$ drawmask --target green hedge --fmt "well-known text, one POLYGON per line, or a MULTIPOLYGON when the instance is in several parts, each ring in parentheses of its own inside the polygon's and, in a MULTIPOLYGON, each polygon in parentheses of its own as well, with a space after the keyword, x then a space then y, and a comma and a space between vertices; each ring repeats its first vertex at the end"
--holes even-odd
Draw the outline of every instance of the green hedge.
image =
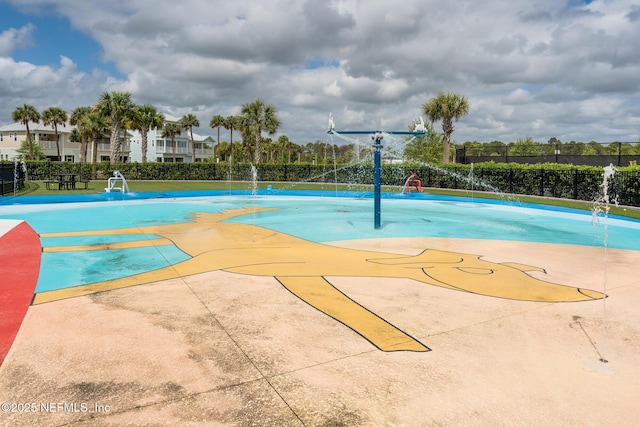
MULTIPOLYGON (((582 200, 594 200, 600 195, 603 178, 603 169, 599 167, 552 164, 525 165, 513 163, 483 163, 472 165, 454 164, 435 166, 420 164, 383 165, 381 179, 383 185, 402 186, 412 172, 417 174, 424 187, 493 191, 506 194, 546 196, 582 200)), ((249 181, 252 177, 252 166, 247 164, 230 165, 225 163, 129 163, 112 165, 107 162, 96 164, 85 164, 43 161, 39 162, 27 162, 29 179, 48 179, 55 173, 73 172, 92 179, 107 179, 115 170, 119 170, 128 180, 218 180, 249 181)), ((362 164, 333 166, 306 164, 260 164, 255 169, 259 181, 313 182, 359 184, 373 184, 373 164, 362 164)), ((640 167, 619 168, 609 187, 609 193, 625 205, 640 206, 640 167)))

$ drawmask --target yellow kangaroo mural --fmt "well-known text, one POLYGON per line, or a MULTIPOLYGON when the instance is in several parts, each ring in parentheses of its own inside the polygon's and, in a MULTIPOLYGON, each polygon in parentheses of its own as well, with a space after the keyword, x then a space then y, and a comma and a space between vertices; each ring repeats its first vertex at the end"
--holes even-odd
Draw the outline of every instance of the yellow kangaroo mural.
POLYGON ((408 278, 431 285, 488 296, 530 301, 553 302, 572 302, 600 299, 606 296, 600 292, 551 283, 529 276, 526 271, 545 271, 541 268, 513 263, 495 263, 481 259, 482 256, 428 249, 415 256, 341 248, 313 242, 258 226, 224 221, 237 216, 272 209, 266 208, 247 208, 227 211, 217 214, 195 213, 192 222, 165 225, 109 230, 42 234, 41 237, 128 234, 156 235, 161 237, 155 239, 93 245, 48 247, 44 251, 99 250, 173 244, 192 258, 167 267, 118 279, 36 294, 33 303, 38 304, 56 300, 217 270, 233 273, 274 277, 288 290, 305 302, 349 327, 382 351, 430 351, 428 347, 351 299, 332 285, 327 277, 375 277, 408 278))

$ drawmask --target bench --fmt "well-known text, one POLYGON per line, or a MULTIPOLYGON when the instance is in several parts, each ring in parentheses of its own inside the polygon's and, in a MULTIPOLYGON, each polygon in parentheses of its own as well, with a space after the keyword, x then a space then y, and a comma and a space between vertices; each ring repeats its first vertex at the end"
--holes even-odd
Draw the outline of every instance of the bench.
POLYGON ((60 190, 64 184, 63 182, 56 180, 44 180, 47 190, 51 190, 52 189, 51 186, 52 184, 56 184, 58 186, 58 190, 60 190))
POLYGON ((82 189, 88 189, 88 185, 90 181, 91 180, 85 179, 75 180, 76 184, 76 189, 78 189, 77 185, 80 183, 84 184, 84 188, 82 189))

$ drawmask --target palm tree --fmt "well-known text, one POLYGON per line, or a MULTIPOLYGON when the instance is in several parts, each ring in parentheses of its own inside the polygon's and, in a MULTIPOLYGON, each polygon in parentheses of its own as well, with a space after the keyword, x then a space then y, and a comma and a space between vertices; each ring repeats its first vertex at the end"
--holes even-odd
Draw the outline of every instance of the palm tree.
POLYGON ((243 126, 255 144, 254 159, 254 163, 260 163, 261 157, 261 145, 262 133, 266 132, 270 135, 275 134, 280 126, 280 122, 277 117, 275 107, 264 103, 263 99, 257 99, 243 105, 241 111, 244 121, 243 126))
POLYGON ((172 145, 173 149, 173 162, 176 163, 176 155, 175 136, 181 134, 181 128, 176 123, 168 122, 164 124, 162 135, 163 138, 171 138, 172 145))
POLYGON ((239 160, 238 163, 244 163, 245 161, 248 163, 252 163, 251 160, 253 155, 252 150, 252 145, 246 137, 242 141, 234 144, 233 151, 238 155, 236 156, 239 160))
POLYGON ((142 163, 147 162, 148 136, 148 131, 155 128, 158 129, 163 127, 165 119, 163 114, 159 113, 155 107, 149 104, 145 104, 134 109, 133 129, 137 129, 141 134, 142 163))
MULTIPOLYGON (((69 137, 69 141, 71 142, 78 143, 82 143, 82 137, 77 127, 70 129, 69 137)), ((81 153, 80 160, 82 163, 82 144, 81 147, 81 153)))
POLYGON ((459 94, 447 92, 439 92, 435 98, 430 99, 427 103, 423 104, 423 110, 428 119, 432 122, 442 120, 444 150, 443 151, 443 163, 448 163, 450 155, 450 141, 451 135, 454 130, 453 119, 457 121, 460 118, 467 115, 469 111, 469 104, 467 98, 459 94))
POLYGON ((284 158, 284 154, 287 149, 289 146, 290 142, 289 138, 285 135, 281 135, 277 140, 278 144, 278 148, 280 152, 280 163, 285 163, 284 158))
POLYGON ((56 142, 57 154, 58 161, 61 161, 61 155, 59 142, 58 125, 66 126, 66 122, 68 118, 66 111, 58 107, 50 107, 42 112, 42 120, 44 125, 51 125, 54 129, 56 142))
POLYGON ((123 121, 129 114, 134 105, 131 99, 131 94, 127 92, 118 92, 114 91, 110 93, 105 91, 101 94, 100 99, 94 107, 98 113, 111 120, 110 149, 110 162, 115 163, 118 158, 118 154, 120 150, 120 141, 119 139, 123 121))
POLYGON ((225 161, 229 158, 230 148, 231 148, 229 143, 225 141, 224 142, 218 143, 216 149, 217 156, 224 161, 225 161))
POLYGON ((29 123, 32 122, 38 123, 40 120, 40 115, 33 105, 25 104, 24 105, 15 109, 12 114, 12 119, 26 126, 26 139, 29 145, 29 154, 30 158, 34 158, 33 142, 30 131, 29 127, 29 123))
POLYGON ((183 116, 180 121, 180 124, 183 129, 188 130, 190 134, 191 144, 192 151, 194 156, 195 161, 195 151, 193 133, 193 127, 199 127, 200 123, 197 117, 193 114, 190 113, 183 116))
MULTIPOLYGON (((109 120, 105 117, 92 110, 88 114, 82 117, 78 126, 84 128, 88 138, 92 144, 92 164, 96 165, 97 161, 98 141, 111 133, 110 132, 110 125, 109 120)), ((96 172, 94 168, 94 177, 96 172)))
POLYGON ((81 127, 81 122, 82 118, 86 116, 92 112, 91 107, 83 106, 85 107, 78 107, 74 109, 69 117, 69 122, 71 126, 76 126, 80 137, 81 146, 80 147, 80 162, 82 163, 86 162, 87 147, 88 137, 88 133, 86 128, 81 127))
POLYGON ((233 129, 240 129, 242 125, 242 119, 238 116, 229 115, 225 118, 223 127, 230 131, 230 152, 229 157, 232 162, 233 152, 233 129))
MULTIPOLYGON (((220 143, 220 127, 225 127, 225 118, 220 115, 214 115, 210 121, 210 127, 215 129, 216 127, 218 132, 217 144, 219 145, 220 143)), ((214 159, 215 157, 215 147, 214 149, 214 159)))
POLYGON ((116 154, 117 157, 123 164, 125 160, 124 157, 124 152, 128 139, 128 129, 135 129, 135 124, 136 116, 135 118, 136 111, 136 107, 135 103, 127 113, 121 122, 121 128, 123 136, 122 140, 122 144, 119 144, 118 151, 116 154))
POLYGON ((263 139, 263 147, 266 143, 267 148, 266 150, 267 156, 269 163, 276 163, 277 159, 277 156, 279 148, 277 142, 278 141, 274 141, 270 138, 267 138, 263 139))
MULTIPOLYGON (((75 125, 80 136, 81 143, 80 160, 82 163, 86 162, 87 150, 88 141, 92 143, 92 161, 94 165, 97 163, 97 149, 98 141, 109 134, 110 123, 108 119, 98 113, 90 107, 78 107, 72 111, 69 120, 71 125, 75 125)), ((94 179, 96 172, 94 169, 94 179)))

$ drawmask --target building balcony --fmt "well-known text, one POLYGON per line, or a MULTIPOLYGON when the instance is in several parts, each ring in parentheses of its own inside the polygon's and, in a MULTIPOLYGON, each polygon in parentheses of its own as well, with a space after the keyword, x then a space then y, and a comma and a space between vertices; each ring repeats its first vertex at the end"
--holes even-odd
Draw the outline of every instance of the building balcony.
POLYGON ((44 150, 56 150, 56 143, 55 141, 43 140, 41 139, 39 142, 39 146, 44 150))
POLYGON ((197 148, 194 150, 194 154, 197 156, 211 156, 215 153, 214 152, 213 148, 197 148))
MULTIPOLYGON (((156 146, 156 153, 159 154, 173 154, 174 152, 172 147, 158 146, 156 146)), ((189 151, 187 147, 176 147, 175 152, 177 154, 189 154, 189 151)))
MULTIPOLYGON (((110 152, 110 143, 98 143, 97 150, 99 152, 110 152)), ((130 151, 130 143, 127 143, 123 145, 122 149, 125 153, 130 151)))

